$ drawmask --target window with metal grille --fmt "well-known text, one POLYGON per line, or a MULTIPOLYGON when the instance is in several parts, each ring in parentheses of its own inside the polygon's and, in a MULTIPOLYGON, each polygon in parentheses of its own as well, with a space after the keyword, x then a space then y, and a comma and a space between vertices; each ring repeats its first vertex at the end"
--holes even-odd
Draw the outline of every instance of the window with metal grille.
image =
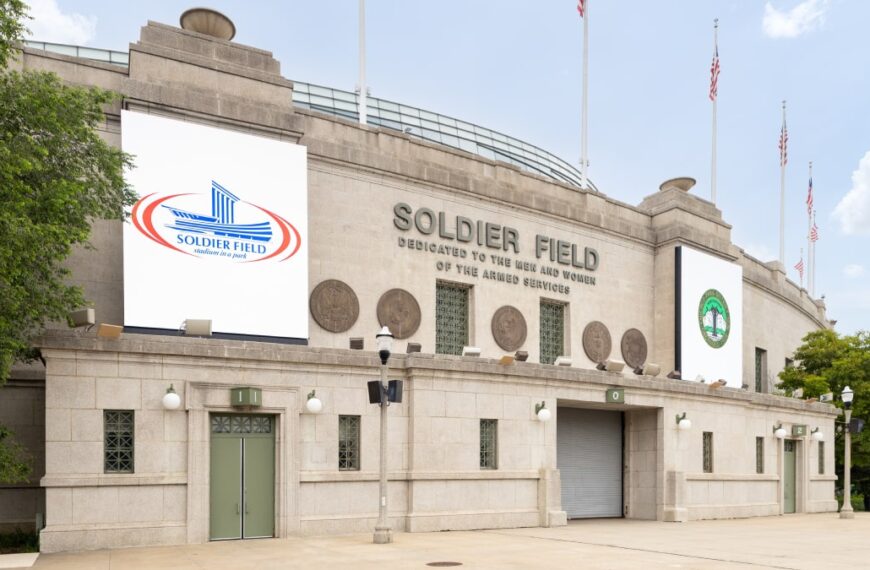
POLYGON ((818 475, 825 475, 825 441, 820 441, 818 445, 818 475))
POLYGON ((558 357, 564 354, 564 315, 565 305, 541 300, 540 306, 540 363, 547 364, 553 364, 558 357))
POLYGON ((109 473, 134 473, 134 412, 130 410, 104 410, 104 472, 109 473))
POLYGON ((211 417, 211 431, 214 433, 236 433, 240 434, 253 433, 272 433, 272 417, 264 415, 260 416, 221 414, 213 414, 211 417))
POLYGON ((469 315, 469 288, 464 286, 446 283, 437 283, 436 288, 436 353, 441 354, 461 355, 463 348, 468 345, 469 315))
POLYGON ((360 470, 360 426, 361 420, 360 416, 340 415, 339 420, 338 464, 339 470, 360 470))
POLYGON ((765 378, 767 351, 757 347, 755 349, 755 392, 765 392, 765 378))
POLYGON ((713 473, 713 432, 703 432, 703 472, 708 473, 713 473))
POLYGON ((497 469, 497 419, 480 419, 480 469, 497 469))
POLYGON ((764 437, 756 437, 756 473, 760 474, 764 473, 764 437))

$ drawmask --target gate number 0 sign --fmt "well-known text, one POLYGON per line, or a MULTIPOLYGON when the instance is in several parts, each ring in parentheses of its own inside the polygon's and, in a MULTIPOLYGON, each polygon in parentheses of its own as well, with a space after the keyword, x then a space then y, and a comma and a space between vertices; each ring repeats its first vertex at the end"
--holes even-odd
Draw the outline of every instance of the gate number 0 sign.
POLYGON ((624 389, 619 388, 617 389, 608 389, 606 392, 606 401, 609 403, 624 403, 624 389))

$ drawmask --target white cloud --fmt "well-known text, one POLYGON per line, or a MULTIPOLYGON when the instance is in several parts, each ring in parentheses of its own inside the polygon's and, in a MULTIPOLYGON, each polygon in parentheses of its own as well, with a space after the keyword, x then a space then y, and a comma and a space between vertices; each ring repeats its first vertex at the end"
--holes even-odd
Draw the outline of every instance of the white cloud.
POLYGON ((764 244, 760 243, 748 243, 743 249, 750 255, 763 262, 766 262, 777 259, 777 254, 775 254, 771 248, 764 244))
POLYGON ((870 151, 868 151, 860 161, 857 169, 852 174, 852 187, 837 205, 833 213, 834 217, 839 220, 842 231, 846 234, 870 234, 870 151))
POLYGON ((86 45, 95 35, 97 20, 96 16, 86 16, 76 13, 63 13, 55 0, 28 0, 31 15, 33 19, 27 22, 26 26, 31 30, 31 38, 40 41, 80 45, 86 45))
POLYGON ((825 14, 828 8, 829 0, 805 0, 790 10, 786 11, 781 11, 775 8, 770 2, 766 3, 763 18, 763 30, 766 35, 772 38, 794 38, 813 30, 823 23, 825 14))
POLYGON ((843 272, 846 277, 851 278, 855 278, 860 277, 864 275, 865 271, 863 266, 859 264, 849 264, 844 267, 843 272))

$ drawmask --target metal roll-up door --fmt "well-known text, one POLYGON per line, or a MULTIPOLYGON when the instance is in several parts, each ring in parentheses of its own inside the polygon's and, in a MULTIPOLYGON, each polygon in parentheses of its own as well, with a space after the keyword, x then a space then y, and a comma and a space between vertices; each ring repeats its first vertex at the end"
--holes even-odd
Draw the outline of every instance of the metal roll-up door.
POLYGON ((618 517, 623 516, 623 484, 622 480, 623 458, 623 424, 621 412, 568 408, 560 407, 557 411, 557 462, 561 480, 562 507, 569 518, 618 517))

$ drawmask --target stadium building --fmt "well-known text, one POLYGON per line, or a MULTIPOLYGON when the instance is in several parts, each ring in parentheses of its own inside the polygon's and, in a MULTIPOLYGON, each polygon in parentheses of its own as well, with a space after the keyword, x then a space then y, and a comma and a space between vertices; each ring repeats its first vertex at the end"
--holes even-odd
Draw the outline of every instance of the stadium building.
POLYGON ((270 53, 200 32, 149 22, 127 53, 30 43, 17 66, 54 72, 70 83, 99 86, 122 94, 100 129, 105 139, 136 156, 129 180, 140 197, 127 223, 95 221, 91 250, 76 250, 69 264, 94 307, 77 314, 79 329, 51 329, 39 340, 44 366, 17 369, 2 395, 0 418, 23 438, 38 460, 32 484, 0 488, 0 524, 40 523, 43 552, 373 530, 379 509, 379 406, 369 403, 368 382, 381 379, 375 334, 386 324, 395 337, 387 377, 403 381, 403 398, 388 407, 389 522, 396 532, 565 525, 570 519, 600 517, 672 521, 836 511, 833 438, 835 407, 776 395, 776 377, 807 332, 831 326, 822 303, 787 279, 782 265, 753 258, 731 241, 731 228, 714 204, 690 192, 691 178, 668 180, 636 206, 607 197, 605 189, 581 189, 577 169, 535 146, 469 122, 371 97, 368 126, 359 125, 356 94, 287 80, 270 53))

